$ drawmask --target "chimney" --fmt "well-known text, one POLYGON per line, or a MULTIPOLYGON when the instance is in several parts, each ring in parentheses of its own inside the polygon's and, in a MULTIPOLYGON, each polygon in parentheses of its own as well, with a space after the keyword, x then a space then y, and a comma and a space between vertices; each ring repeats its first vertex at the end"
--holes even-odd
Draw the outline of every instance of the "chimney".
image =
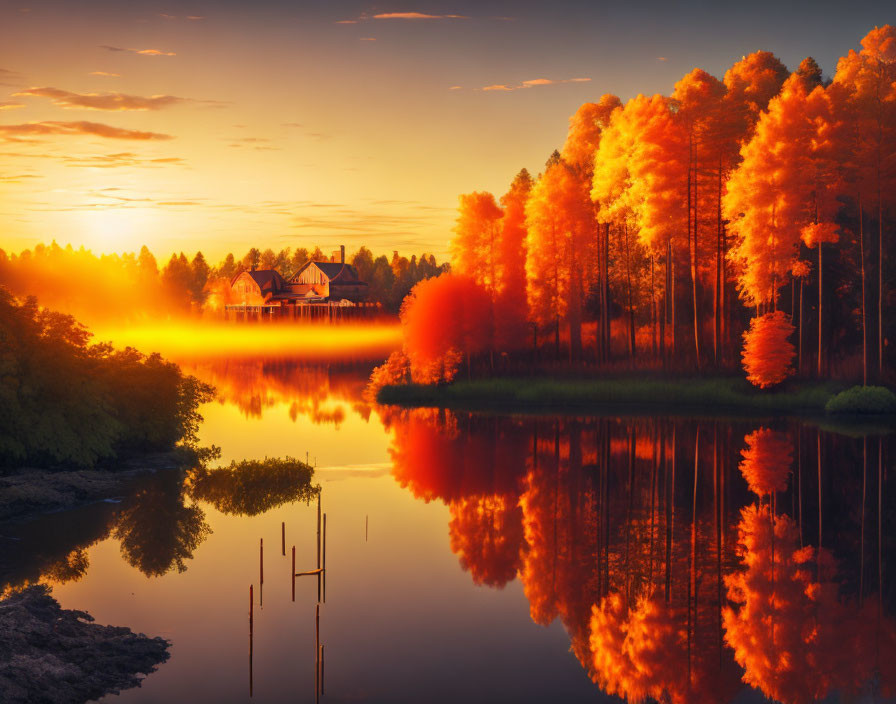
POLYGON ((340 244, 340 248, 332 253, 331 262, 345 264, 345 246, 340 244))

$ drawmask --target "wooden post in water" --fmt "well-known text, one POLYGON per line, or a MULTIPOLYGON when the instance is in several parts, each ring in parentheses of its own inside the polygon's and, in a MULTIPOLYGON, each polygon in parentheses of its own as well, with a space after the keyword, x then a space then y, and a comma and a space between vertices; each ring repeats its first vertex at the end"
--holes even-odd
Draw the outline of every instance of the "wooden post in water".
POLYGON ((259 568, 260 566, 260 605, 263 605, 263 538, 260 538, 260 551, 259 555, 260 561, 259 568))
POLYGON ((295 546, 292 546, 292 568, 291 572, 292 588, 292 601, 295 602, 295 546))
POLYGON ((323 531, 322 566, 321 578, 323 582, 323 602, 326 603, 326 534, 327 518, 326 514, 323 514, 323 531))
POLYGON ((324 687, 324 646, 322 643, 320 646, 320 658, 319 656, 320 664, 320 694, 323 695, 325 694, 324 687))
POLYGON ((250 697, 253 697, 253 632, 254 628, 253 615, 253 605, 254 601, 253 594, 253 585, 250 585, 249 590, 249 673, 249 689, 250 697))
POLYGON ((286 556, 285 543, 285 522, 281 522, 281 536, 282 552, 282 556, 286 556))
POLYGON ((320 692, 320 642, 319 623, 320 605, 316 604, 315 629, 315 653, 316 657, 315 668, 315 699, 317 702, 320 692))
MULTIPOLYGON (((317 570, 321 569, 321 503, 320 491, 318 494, 317 517, 317 570)), ((318 571, 318 602, 321 602, 321 575, 318 571)))

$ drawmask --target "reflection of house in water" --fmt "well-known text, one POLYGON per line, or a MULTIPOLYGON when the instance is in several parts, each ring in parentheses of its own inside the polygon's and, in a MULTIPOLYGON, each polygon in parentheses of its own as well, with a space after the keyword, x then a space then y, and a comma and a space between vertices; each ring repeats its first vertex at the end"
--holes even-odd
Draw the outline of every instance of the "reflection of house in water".
POLYGON ((239 319, 246 319, 268 317, 284 317, 300 319, 363 317, 377 307, 367 303, 368 284, 360 279, 353 265, 345 263, 345 249, 343 245, 333 255, 330 261, 309 261, 287 280, 275 270, 253 270, 240 272, 231 280, 231 290, 233 303, 225 306, 225 315, 239 319))

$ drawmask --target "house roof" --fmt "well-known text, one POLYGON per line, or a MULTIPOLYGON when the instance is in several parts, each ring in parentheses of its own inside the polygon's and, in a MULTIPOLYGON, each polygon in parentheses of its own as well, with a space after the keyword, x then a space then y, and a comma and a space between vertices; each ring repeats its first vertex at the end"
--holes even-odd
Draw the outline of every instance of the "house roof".
POLYGON ((232 286, 240 276, 245 273, 251 277, 263 292, 270 292, 275 293, 282 290, 286 287, 286 283, 282 276, 275 270, 252 270, 241 272, 235 276, 231 283, 232 286))
POLYGON ((359 278, 356 270, 352 265, 335 262, 313 261, 309 261, 304 265, 293 275, 292 279, 298 276, 312 264, 322 271, 325 276, 331 281, 344 282, 358 282, 359 278))

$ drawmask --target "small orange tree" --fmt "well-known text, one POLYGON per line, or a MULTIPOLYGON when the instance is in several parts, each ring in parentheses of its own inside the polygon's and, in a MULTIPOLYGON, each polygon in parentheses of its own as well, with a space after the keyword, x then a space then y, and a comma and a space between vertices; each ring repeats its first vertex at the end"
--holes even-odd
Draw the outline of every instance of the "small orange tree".
POLYGON ((744 333, 743 366, 750 382, 762 388, 773 386, 781 382, 793 372, 792 362, 795 352, 794 347, 788 338, 795 332, 790 317, 781 311, 776 311, 752 319, 749 330, 744 333))

